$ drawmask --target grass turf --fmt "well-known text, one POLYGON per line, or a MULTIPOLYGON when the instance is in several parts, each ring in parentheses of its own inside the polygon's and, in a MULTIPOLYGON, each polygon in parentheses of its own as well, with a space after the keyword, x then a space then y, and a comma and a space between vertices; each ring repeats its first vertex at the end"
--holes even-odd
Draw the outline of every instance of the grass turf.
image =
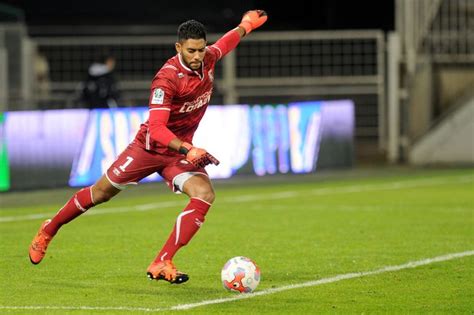
MULTIPOLYGON (((235 296, 221 288, 220 269, 230 257, 241 255, 250 257, 258 263, 262 271, 262 280, 257 292, 352 272, 366 271, 446 254, 474 250, 474 186, 472 169, 455 170, 428 170, 375 174, 364 176, 339 176, 322 180, 317 177, 296 177, 291 180, 244 182, 237 184, 216 184, 217 198, 201 230, 187 247, 183 248, 174 259, 177 266, 190 274, 190 281, 182 285, 147 281, 145 274, 146 268, 169 235, 176 216, 186 203, 186 198, 165 193, 162 186, 148 185, 125 192, 107 204, 101 205, 64 227, 50 245, 46 258, 39 266, 30 265, 27 252, 29 244, 44 217, 54 213, 63 204, 54 202, 61 197, 65 203, 70 190, 4 194, 5 204, 0 212, 1 259, 0 272, 2 278, 0 308, 1 313, 70 314, 110 314, 139 313, 152 310, 169 311, 172 306, 235 296), (13 309, 12 306, 33 306, 39 309, 13 309), (27 216, 32 214, 40 215, 35 220, 27 216)), ((468 313, 474 312, 474 255, 419 267, 260 296, 248 299, 198 307, 183 312, 196 313, 268 313, 339 312, 343 313, 384 312, 408 313, 415 312, 468 313)))

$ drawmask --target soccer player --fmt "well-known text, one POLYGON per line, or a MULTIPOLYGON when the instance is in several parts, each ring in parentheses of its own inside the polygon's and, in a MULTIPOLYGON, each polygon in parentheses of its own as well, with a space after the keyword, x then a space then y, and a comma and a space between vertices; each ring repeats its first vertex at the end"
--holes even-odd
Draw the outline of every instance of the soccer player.
POLYGON ((94 185, 78 190, 52 219, 43 222, 29 249, 29 258, 34 265, 40 263, 45 256, 48 245, 61 227, 85 212, 92 207, 110 200, 128 185, 134 184, 156 171, 162 176, 173 191, 186 193, 189 197, 189 203, 178 216, 174 228, 165 244, 147 270, 147 274, 150 279, 163 280, 173 283, 182 283, 188 280, 188 275, 177 270, 172 261, 178 250, 189 242, 204 222, 205 217, 215 198, 214 191, 204 167, 210 164, 218 165, 219 161, 204 149, 192 146, 193 136, 206 110, 212 93, 215 63, 236 47, 242 38, 267 21, 267 14, 261 10, 253 10, 245 13, 239 25, 219 39, 215 44, 207 46, 205 27, 194 19, 184 22, 178 27, 178 40, 175 45, 177 54, 168 60, 155 76, 151 85, 151 94, 149 100, 149 119, 140 128, 135 138, 94 185))

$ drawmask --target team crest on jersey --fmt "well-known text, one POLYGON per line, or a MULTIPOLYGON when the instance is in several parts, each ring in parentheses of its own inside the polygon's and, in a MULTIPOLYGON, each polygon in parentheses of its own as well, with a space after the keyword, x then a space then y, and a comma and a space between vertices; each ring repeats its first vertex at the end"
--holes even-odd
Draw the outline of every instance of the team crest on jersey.
POLYGON ((184 77, 184 74, 180 72, 179 74, 178 72, 178 78, 180 78, 180 79, 184 77))
POLYGON ((165 94, 163 90, 159 88, 156 88, 153 92, 152 101, 151 99, 151 104, 163 104, 165 94))

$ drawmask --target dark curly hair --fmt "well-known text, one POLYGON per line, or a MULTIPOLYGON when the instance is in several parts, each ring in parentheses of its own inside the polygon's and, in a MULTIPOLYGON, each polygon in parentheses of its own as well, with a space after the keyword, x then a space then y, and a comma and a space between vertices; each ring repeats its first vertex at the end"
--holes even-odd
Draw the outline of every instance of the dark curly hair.
POLYGON ((178 28, 178 41, 181 42, 188 39, 202 39, 206 40, 206 30, 203 24, 195 20, 189 20, 187 21, 182 23, 178 28))

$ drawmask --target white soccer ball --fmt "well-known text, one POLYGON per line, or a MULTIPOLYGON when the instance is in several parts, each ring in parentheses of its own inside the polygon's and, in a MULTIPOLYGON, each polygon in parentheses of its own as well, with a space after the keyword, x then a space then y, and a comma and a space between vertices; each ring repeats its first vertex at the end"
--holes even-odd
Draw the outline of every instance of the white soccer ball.
POLYGON ((249 293, 254 291, 257 287, 260 281, 260 270, 258 266, 250 259, 246 257, 240 256, 229 259, 222 269, 221 273, 221 277, 222 283, 225 289, 232 291, 243 293, 249 293))

